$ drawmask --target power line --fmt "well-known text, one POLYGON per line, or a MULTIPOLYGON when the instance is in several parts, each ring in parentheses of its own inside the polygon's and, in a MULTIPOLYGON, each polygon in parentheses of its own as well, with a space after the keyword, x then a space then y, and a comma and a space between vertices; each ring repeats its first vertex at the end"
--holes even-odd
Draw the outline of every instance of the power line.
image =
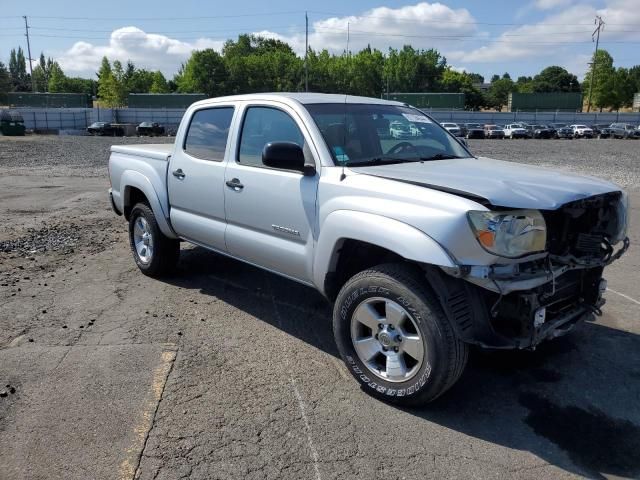
POLYGON ((302 14, 305 11, 285 11, 283 12, 273 12, 253 13, 229 15, 201 16, 193 17, 106 17, 102 16, 98 17, 77 17, 55 16, 31 16, 31 18, 59 20, 82 21, 87 20, 92 21, 99 20, 110 21, 114 20, 127 21, 162 21, 185 20, 205 20, 225 18, 232 18, 255 17, 302 14))
MULTIPOLYGON (((499 23, 474 21, 468 22, 455 21, 435 20, 431 21, 423 20, 415 20, 400 18, 394 18, 390 16, 357 15, 316 11, 309 11, 309 13, 320 15, 330 15, 353 18, 357 19, 362 18, 367 18, 378 19, 397 22, 421 24, 443 24, 476 25, 501 26, 544 26, 548 25, 553 26, 588 26, 593 25, 590 23, 576 23, 572 24, 568 23, 539 23, 535 24, 521 23, 499 23)), ((640 23, 612 23, 608 25, 640 26, 640 23)))

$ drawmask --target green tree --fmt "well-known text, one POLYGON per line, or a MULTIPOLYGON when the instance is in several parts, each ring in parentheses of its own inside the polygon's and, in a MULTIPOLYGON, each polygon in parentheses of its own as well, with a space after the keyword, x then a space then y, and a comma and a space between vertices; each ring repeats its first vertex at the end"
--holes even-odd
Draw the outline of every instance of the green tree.
POLYGON ((10 53, 9 68, 11 78, 14 91, 30 91, 29 78, 26 71, 26 60, 22 48, 18 47, 17 51, 13 48, 10 53))
POLYGON ((124 89, 122 83, 124 74, 122 66, 120 62, 116 60, 113 64, 113 69, 107 57, 103 57, 98 75, 99 79, 98 86, 98 94, 101 103, 108 107, 118 107, 124 105, 124 89))
POLYGON ((533 85, 533 81, 532 77, 528 76, 519 76, 516 81, 516 88, 517 92, 522 93, 533 93, 534 90, 533 85))
POLYGON ((601 110, 616 103, 616 95, 612 88, 615 83, 615 69, 613 66, 613 57, 605 50, 601 49, 592 56, 592 61, 583 83, 583 91, 588 100, 591 89, 592 105, 598 108, 601 110))
POLYGON ((500 111, 508 102, 508 95, 516 90, 516 86, 510 78, 505 78, 503 77, 492 82, 487 95, 487 101, 488 105, 500 111))
POLYGON ((542 70, 540 73, 533 77, 532 84, 532 88, 534 92, 580 92, 580 84, 576 76, 570 73, 565 69, 559 66, 549 66, 542 70))
POLYGON ((51 69, 51 72, 48 84, 48 91, 52 93, 61 93, 68 92, 67 85, 67 79, 64 73, 58 63, 54 62, 51 69))
POLYGON ((228 78, 228 74, 224 60, 220 54, 211 48, 199 51, 194 51, 189 59, 175 79, 178 86, 178 91, 186 93, 204 93, 210 96, 218 96, 226 93, 226 82, 228 78))
POLYGON ((152 75, 153 80, 150 89, 149 88, 150 93, 169 93, 169 88, 166 80, 164 76, 160 71, 155 71, 152 75))
POLYGON ((443 73, 441 81, 442 90, 445 92, 456 93, 465 93, 465 108, 471 110, 476 110, 482 107, 486 103, 483 95, 474 85, 473 78, 468 74, 464 72, 459 72, 447 67, 443 73))
POLYGON ((5 99, 5 95, 12 90, 12 85, 10 73, 4 63, 0 62, 0 105, 5 99))

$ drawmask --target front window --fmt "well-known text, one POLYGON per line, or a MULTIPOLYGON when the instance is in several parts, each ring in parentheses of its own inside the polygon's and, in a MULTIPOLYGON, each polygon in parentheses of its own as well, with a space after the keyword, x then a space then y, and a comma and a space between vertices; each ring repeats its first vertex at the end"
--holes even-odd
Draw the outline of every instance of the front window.
POLYGON ((362 166, 385 163, 397 163, 413 161, 442 160, 452 158, 467 158, 472 156, 459 142, 442 127, 418 110, 410 107, 391 105, 367 104, 311 104, 305 105, 321 132, 336 165, 362 166))

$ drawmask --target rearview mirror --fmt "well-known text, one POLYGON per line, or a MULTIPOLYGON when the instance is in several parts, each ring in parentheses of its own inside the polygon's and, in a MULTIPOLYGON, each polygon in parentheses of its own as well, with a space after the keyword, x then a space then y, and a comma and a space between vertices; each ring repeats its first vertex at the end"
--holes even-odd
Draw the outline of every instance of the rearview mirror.
POLYGON ((273 168, 285 170, 291 170, 298 171, 306 175, 311 175, 315 174, 315 169, 313 166, 305 165, 305 159, 302 147, 294 142, 270 142, 265 145, 262 154, 262 161, 264 165, 273 168))

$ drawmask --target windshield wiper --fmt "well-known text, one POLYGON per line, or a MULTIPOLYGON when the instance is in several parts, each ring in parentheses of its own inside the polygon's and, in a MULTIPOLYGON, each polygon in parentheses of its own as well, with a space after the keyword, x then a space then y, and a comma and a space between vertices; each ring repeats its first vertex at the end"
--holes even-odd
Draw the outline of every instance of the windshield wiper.
POLYGON ((428 157, 422 157, 418 160, 423 161, 440 160, 449 159, 453 159, 464 158, 456 155, 439 153, 428 157))
POLYGON ((350 167, 359 166, 369 166, 386 165, 402 163, 419 161, 422 159, 414 158, 407 158, 385 157, 376 157, 371 159, 352 162, 347 162, 346 166, 350 167))

